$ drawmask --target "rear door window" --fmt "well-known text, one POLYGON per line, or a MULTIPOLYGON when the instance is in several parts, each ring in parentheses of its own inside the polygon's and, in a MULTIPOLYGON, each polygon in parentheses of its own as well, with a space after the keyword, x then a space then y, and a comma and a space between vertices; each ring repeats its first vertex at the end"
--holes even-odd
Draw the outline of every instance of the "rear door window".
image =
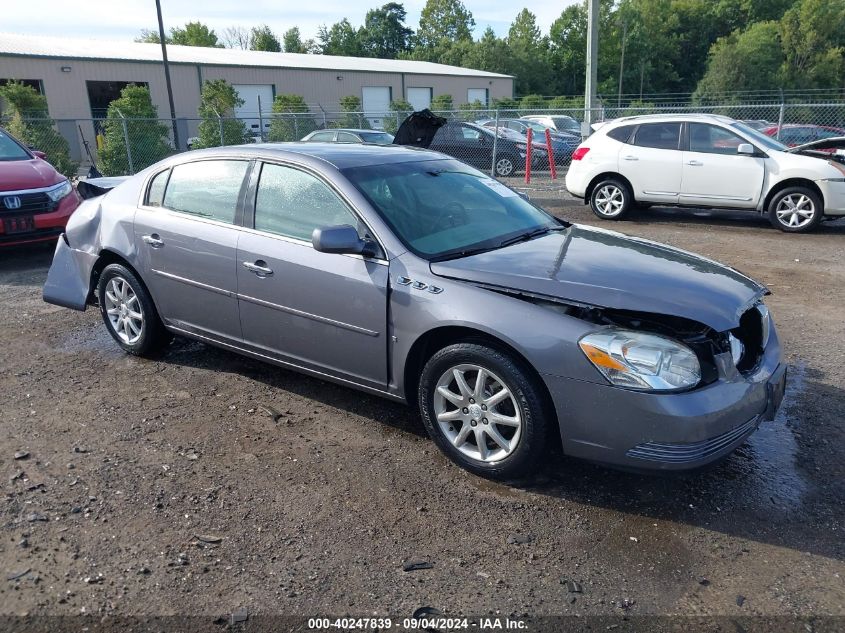
POLYGON ((681 127, 681 123, 650 123, 640 125, 637 130, 634 141, 634 145, 651 148, 671 150, 675 150, 679 149, 679 144, 681 127))
POLYGON ((337 142, 342 143, 356 143, 361 142, 356 135, 346 132, 338 132, 337 142))
POLYGON ((165 192, 162 206, 174 211, 227 223, 234 225, 240 193, 249 162, 241 160, 204 160, 173 166, 165 192))

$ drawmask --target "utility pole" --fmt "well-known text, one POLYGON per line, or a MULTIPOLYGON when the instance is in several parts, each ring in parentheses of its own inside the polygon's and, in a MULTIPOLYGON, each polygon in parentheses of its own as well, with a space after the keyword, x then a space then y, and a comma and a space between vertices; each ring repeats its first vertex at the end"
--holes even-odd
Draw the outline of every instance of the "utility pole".
POLYGON ((156 4, 160 41, 162 52, 164 70, 169 103, 171 121, 172 125, 174 144, 177 151, 179 150, 179 139, 175 111, 172 87, 166 47, 165 34, 162 15, 160 0, 155 0, 156 4))
POLYGON ((599 0, 587 0, 588 8, 587 47, 586 72, 585 102, 584 123, 586 129, 582 129, 582 135, 586 136, 590 134, 592 130, 591 126, 593 121, 593 110, 596 104, 596 92, 598 57, 598 33, 599 11, 599 0))
POLYGON ((627 39, 627 32, 628 24, 626 20, 622 25, 623 29, 622 35, 620 64, 618 88, 617 108, 621 108, 621 100, 623 83, 625 52, 627 39))

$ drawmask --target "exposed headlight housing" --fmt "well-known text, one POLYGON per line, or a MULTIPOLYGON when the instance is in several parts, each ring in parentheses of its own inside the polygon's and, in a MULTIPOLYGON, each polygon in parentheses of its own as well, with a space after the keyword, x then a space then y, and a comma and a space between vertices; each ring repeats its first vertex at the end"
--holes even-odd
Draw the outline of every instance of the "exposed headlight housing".
POLYGON ((771 329, 771 315, 766 305, 762 303, 758 303, 756 308, 760 314, 761 320, 762 350, 767 347, 771 329))
POLYGON ((613 385, 638 390, 671 391, 692 388, 700 382, 702 376, 700 363, 695 353, 686 345, 667 337, 630 330, 609 328, 586 335, 579 342, 580 347, 590 361, 613 385))
POLYGON ((47 195, 53 202, 57 202, 71 193, 73 189, 71 184, 67 179, 57 185, 45 191, 47 195))

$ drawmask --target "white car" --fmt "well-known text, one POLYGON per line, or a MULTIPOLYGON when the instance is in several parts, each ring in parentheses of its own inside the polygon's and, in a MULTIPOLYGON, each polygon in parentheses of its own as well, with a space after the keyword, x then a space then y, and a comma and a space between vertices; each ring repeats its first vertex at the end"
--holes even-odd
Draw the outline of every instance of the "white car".
POLYGON ((614 220, 624 217, 632 208, 659 205, 711 208, 747 209, 767 215, 775 227, 787 232, 806 232, 816 227, 823 218, 834 219, 845 215, 845 157, 833 151, 845 147, 845 138, 831 138, 791 148, 741 122, 723 116, 703 114, 653 115, 622 118, 605 124, 575 150, 566 179, 566 186, 570 193, 585 200, 599 218, 614 220))

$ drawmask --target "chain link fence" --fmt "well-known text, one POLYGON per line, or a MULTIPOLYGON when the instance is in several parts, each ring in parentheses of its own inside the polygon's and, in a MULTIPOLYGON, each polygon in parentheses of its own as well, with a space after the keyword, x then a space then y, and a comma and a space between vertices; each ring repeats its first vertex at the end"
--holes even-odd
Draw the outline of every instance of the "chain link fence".
MULTIPOLYGON (((119 175, 135 173, 171 154, 195 148, 246 143, 295 141, 317 131, 330 133, 330 141, 351 141, 351 137, 335 132, 342 127, 358 130, 381 130, 393 134, 410 112, 328 112, 322 109, 316 112, 264 113, 244 113, 238 118, 229 117, 162 119, 26 119, 22 122, 31 129, 51 129, 58 134, 39 134, 40 144, 32 148, 45 153, 48 160, 61 165, 68 175, 87 176, 95 168, 104 175, 119 175)), ((584 109, 502 109, 465 106, 455 110, 436 112, 450 123, 447 132, 439 132, 431 148, 451 155, 511 184, 519 183, 525 189, 529 167, 531 188, 544 186, 551 191, 563 191, 563 178, 571 153, 589 129, 584 124, 584 109), (532 131, 531 158, 527 160, 529 126, 532 131), (535 123, 528 126, 522 117, 533 117, 535 123), (546 138, 545 127, 552 127, 550 138, 546 138)), ((831 136, 845 136, 845 103, 765 103, 694 106, 688 104, 652 106, 601 107, 590 112, 593 123, 629 116, 674 113, 712 113, 739 119, 789 145, 796 145, 831 136)))

